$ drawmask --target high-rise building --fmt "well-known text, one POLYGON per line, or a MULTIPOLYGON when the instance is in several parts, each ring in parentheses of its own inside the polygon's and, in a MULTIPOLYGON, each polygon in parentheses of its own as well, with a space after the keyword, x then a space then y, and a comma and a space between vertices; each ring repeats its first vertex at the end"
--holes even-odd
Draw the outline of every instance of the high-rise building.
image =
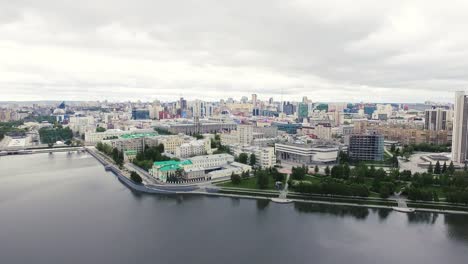
POLYGON ((255 107, 257 103, 257 94, 252 94, 252 103, 255 107))
POLYGON ((297 113, 298 118, 301 123, 304 119, 307 119, 308 115, 308 105, 305 103, 299 103, 297 113))
POLYGON ((251 125, 238 125, 237 129, 238 131, 239 139, 239 143, 243 145, 250 145, 253 139, 253 126, 251 125))
POLYGON ((446 109, 440 108, 436 108, 432 109, 429 109, 425 110, 425 129, 430 130, 436 131, 443 130, 447 130, 448 128, 448 124, 451 120, 451 111, 446 109))
POLYGON ((466 161, 467 156, 468 128, 467 130, 468 112, 468 97, 466 96, 464 91, 456 91, 455 96, 454 117, 453 122, 452 145, 452 160, 456 162, 462 163, 466 161))
POLYGON ((379 161, 383 160, 384 150, 384 136, 376 133, 370 133, 364 135, 354 134, 349 136, 349 144, 348 151, 350 159, 356 161, 379 161))

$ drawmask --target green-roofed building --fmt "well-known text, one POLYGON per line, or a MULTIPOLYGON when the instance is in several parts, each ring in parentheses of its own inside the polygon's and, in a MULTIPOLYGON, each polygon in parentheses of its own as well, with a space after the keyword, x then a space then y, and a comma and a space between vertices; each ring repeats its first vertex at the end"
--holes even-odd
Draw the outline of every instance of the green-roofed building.
POLYGON ((166 182, 168 177, 171 176, 175 176, 178 172, 177 173, 178 170, 182 172, 186 167, 190 167, 193 163, 189 160, 178 161, 174 160, 170 160, 168 161, 162 161, 154 162, 153 166, 150 170, 149 172, 153 177, 157 178, 161 181, 166 182))
POLYGON ((158 136, 158 133, 154 132, 155 133, 139 133, 125 134, 120 136, 120 138, 125 139, 135 139, 147 137, 153 137, 158 136))

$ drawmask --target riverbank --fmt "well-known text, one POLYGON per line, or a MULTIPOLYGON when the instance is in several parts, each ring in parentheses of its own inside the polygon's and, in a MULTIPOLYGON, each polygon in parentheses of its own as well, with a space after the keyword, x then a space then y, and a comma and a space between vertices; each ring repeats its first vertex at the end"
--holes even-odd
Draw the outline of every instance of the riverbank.
MULTIPOLYGON (((112 172, 119 180, 132 190, 150 194, 191 194, 249 199, 268 200, 279 196, 279 192, 272 190, 258 190, 238 188, 225 188, 216 186, 209 183, 202 183, 187 185, 165 184, 138 184, 129 179, 121 170, 96 151, 86 147, 87 152, 99 161, 107 170, 112 172)), ((294 202, 298 202, 318 204, 337 205, 358 207, 375 208, 391 209, 398 206, 397 201, 392 199, 367 198, 324 195, 308 195, 297 193, 288 193, 288 199, 294 202)), ((409 206, 419 212, 445 213, 456 214, 468 214, 468 207, 454 205, 430 203, 408 202, 409 206)))

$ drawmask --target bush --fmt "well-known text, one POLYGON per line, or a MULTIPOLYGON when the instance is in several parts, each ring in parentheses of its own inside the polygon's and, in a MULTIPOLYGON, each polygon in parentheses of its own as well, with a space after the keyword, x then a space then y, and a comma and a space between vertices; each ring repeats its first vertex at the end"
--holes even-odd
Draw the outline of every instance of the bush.
POLYGON ((142 183, 143 180, 142 179, 140 175, 134 171, 132 171, 130 175, 130 179, 136 183, 142 183))
POLYGON ((231 182, 236 185, 240 184, 241 182, 241 176, 237 174, 232 173, 231 176, 231 182))

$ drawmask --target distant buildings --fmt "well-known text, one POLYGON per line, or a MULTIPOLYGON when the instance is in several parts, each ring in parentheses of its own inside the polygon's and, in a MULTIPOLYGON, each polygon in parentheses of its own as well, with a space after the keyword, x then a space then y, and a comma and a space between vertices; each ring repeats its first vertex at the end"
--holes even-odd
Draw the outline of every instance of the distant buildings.
POLYGON ((429 109, 425 110, 425 129, 435 131, 444 130, 448 130, 449 124, 452 120, 452 116, 451 111, 446 109, 440 108, 436 108, 434 109, 429 109))
POLYGON ((150 118, 150 111, 147 109, 139 109, 135 108, 133 109, 132 110, 132 119, 137 120, 151 119, 150 118))
POLYGON ((121 136, 126 134, 139 133, 151 133, 155 131, 153 130, 127 130, 125 131, 117 129, 109 129, 103 132, 94 132, 89 131, 85 133, 85 142, 88 143, 95 143, 108 139, 115 139, 121 136))
POLYGON ((182 133, 188 135, 193 135, 198 133, 202 134, 207 133, 216 133, 234 130, 237 128, 237 124, 233 122, 205 122, 201 121, 198 127, 195 122, 185 122, 183 123, 179 122, 163 123, 165 124, 159 123, 155 125, 156 127, 167 131, 173 134, 177 134, 182 133))
POLYGON ((382 161, 384 153, 384 136, 376 133, 371 133, 369 134, 354 134, 349 136, 349 140, 348 153, 351 160, 356 161, 382 161))

